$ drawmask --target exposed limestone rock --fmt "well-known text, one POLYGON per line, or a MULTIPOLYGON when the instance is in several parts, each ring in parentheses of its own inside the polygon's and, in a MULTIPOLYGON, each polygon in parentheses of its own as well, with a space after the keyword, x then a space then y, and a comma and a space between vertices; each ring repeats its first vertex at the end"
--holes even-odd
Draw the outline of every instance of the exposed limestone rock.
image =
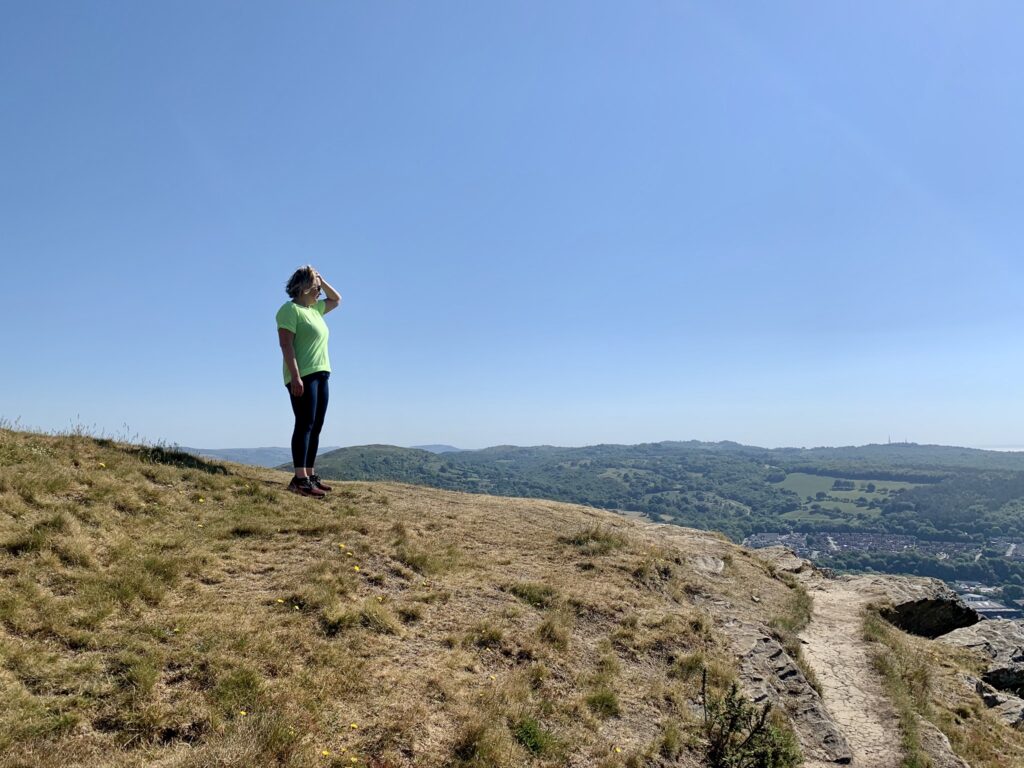
POLYGON ((1010 726, 1017 728, 1024 726, 1024 699, 1009 693, 1001 692, 982 680, 968 675, 966 681, 969 687, 973 688, 988 708, 1010 726))
POLYGON ((953 752, 950 742, 944 733, 931 723, 919 717, 918 724, 922 747, 930 758, 932 768, 970 768, 969 764, 953 752))
POLYGON ((996 664, 1007 665, 1024 663, 1024 625, 1005 619, 997 619, 983 621, 968 627, 958 629, 936 638, 942 642, 974 650, 979 652, 996 664))
POLYGON ((1024 696, 1024 664, 1014 663, 993 665, 983 675, 983 680, 994 688, 1011 693, 1018 696, 1024 696))
POLYGON ((1019 728, 1024 720, 1024 675, 1024 626, 1009 620, 986 620, 972 626, 959 629, 937 638, 939 641, 978 652, 991 661, 981 680, 972 678, 968 679, 985 704, 1011 725, 1019 728))
POLYGON ((993 707, 991 711, 999 717, 1005 722, 1015 728, 1024 728, 1024 699, 1016 696, 1006 695, 1006 700, 997 706, 993 707))
POLYGON ((693 569, 699 572, 712 575, 719 575, 723 573, 725 566, 724 561, 720 558, 710 555, 699 555, 689 559, 689 562, 693 569))
POLYGON ((858 590, 867 593, 875 593, 892 605, 888 608, 881 611, 883 618, 906 632, 931 639, 960 628, 973 625, 980 621, 980 616, 970 608, 950 589, 938 579, 884 575, 851 577, 851 582, 856 583, 858 590))
POLYGON ((1008 694, 1001 693, 981 679, 968 675, 964 677, 967 685, 975 691, 987 707, 992 708, 1007 702, 1008 694))
POLYGON ((811 561, 801 558, 794 554, 792 550, 784 546, 773 546, 756 550, 757 556, 773 565, 777 570, 789 573, 796 574, 814 570, 815 566, 811 561))
POLYGON ((769 701, 787 711, 806 757, 829 763, 848 764, 852 759, 852 754, 845 738, 827 711, 818 693, 809 684, 800 668, 777 641, 758 628, 737 623, 726 629, 732 638, 734 650, 740 658, 742 684, 747 694, 758 704, 769 701))

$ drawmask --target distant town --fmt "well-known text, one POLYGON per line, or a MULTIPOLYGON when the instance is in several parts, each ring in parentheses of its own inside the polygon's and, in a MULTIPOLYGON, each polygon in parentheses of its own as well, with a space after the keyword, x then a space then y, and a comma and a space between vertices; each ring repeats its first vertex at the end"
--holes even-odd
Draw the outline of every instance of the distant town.
MULTIPOLYGON (((745 538, 742 544, 753 549, 775 546, 786 546, 798 556, 825 565, 830 557, 846 552, 893 554, 912 551, 934 557, 938 560, 959 559, 980 559, 985 552, 998 552, 1002 558, 1013 561, 1024 561, 1024 542, 1002 538, 992 539, 983 545, 975 542, 955 542, 924 540, 913 536, 871 533, 818 532, 814 533, 758 533, 745 538)), ((1020 595, 1020 589, 1003 585, 991 585, 980 582, 959 580, 948 583, 967 604, 985 618, 1024 619, 1024 599, 1020 595)))

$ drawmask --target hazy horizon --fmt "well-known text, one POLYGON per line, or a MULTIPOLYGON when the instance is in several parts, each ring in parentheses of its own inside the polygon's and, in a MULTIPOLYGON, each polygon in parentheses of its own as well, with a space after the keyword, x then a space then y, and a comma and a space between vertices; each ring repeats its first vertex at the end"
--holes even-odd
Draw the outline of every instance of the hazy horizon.
MULTIPOLYGON (((532 447, 547 446, 563 448, 578 448, 594 446, 599 443, 576 444, 558 443, 516 443, 500 442, 474 446, 457 445, 449 442, 425 442, 410 444, 403 444, 387 441, 378 441, 370 443, 354 443, 343 445, 324 447, 324 450, 359 447, 370 445, 387 445, 406 448, 420 448, 424 446, 445 446, 467 451, 480 450, 499 446, 532 447)), ((696 441, 709 443, 732 442, 751 447, 770 449, 795 448, 802 449, 856 447, 871 445, 885 445, 885 440, 859 444, 849 443, 839 443, 832 445, 767 445, 747 443, 724 438, 719 440, 700 440, 696 441)), ((1024 445, 1015 446, 1011 445, 996 446, 988 445, 961 445, 949 443, 923 443, 916 441, 894 441, 890 444, 897 445, 936 445, 945 447, 1006 452, 1024 452, 1024 445)), ((232 450, 287 449, 286 445, 263 444, 254 446, 197 446, 179 443, 192 449, 211 450, 232 450)), ((666 438, 659 440, 646 440, 633 443, 603 443, 607 444, 630 445, 658 443, 663 442, 690 442, 696 439, 686 438, 666 438)))

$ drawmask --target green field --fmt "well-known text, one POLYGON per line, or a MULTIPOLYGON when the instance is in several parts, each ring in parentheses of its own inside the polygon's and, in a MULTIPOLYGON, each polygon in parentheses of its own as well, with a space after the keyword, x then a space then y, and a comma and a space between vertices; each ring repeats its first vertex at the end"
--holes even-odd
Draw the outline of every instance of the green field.
POLYGON ((894 492, 918 487, 912 483, 887 480, 855 480, 855 490, 833 490, 834 481, 846 478, 804 473, 789 473, 785 479, 775 485, 798 494, 802 500, 801 509, 781 515, 784 519, 821 521, 836 518, 834 510, 838 510, 844 516, 860 517, 870 519, 878 518, 880 510, 857 505, 856 501, 861 498, 869 502, 875 501, 881 503, 894 492), (825 493, 827 498, 819 499, 815 498, 818 493, 825 493), (812 504, 820 504, 821 510, 812 510, 812 504), (870 483, 874 485, 873 492, 866 489, 870 483), (808 496, 814 500, 808 502, 808 496))
POLYGON ((832 476, 815 475, 803 473, 789 473, 784 480, 776 485, 796 493, 802 498, 813 496, 819 492, 824 492, 833 497, 854 500, 862 496, 870 501, 874 499, 881 500, 891 492, 918 487, 913 483, 892 481, 888 480, 855 480, 857 491, 833 491, 832 487, 835 481, 843 478, 832 476), (869 483, 873 483, 876 490, 872 493, 864 489, 869 483))
POLYGON ((880 516, 880 510, 857 506, 848 502, 822 501, 820 510, 813 510, 806 502, 800 509, 780 515, 782 519, 794 521, 807 520, 818 522, 831 519, 845 520, 861 516, 865 519, 872 520, 880 516), (832 510, 839 509, 841 515, 837 517, 832 510))

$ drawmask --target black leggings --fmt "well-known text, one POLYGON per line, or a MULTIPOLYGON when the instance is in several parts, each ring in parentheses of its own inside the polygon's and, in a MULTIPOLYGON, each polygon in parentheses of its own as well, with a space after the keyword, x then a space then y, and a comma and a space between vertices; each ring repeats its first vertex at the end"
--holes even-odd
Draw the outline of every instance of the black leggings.
POLYGON ((289 395, 295 418, 295 425, 291 442, 291 447, 294 467, 314 467, 319 443, 319 436, 324 423, 329 396, 328 378, 330 374, 326 371, 320 371, 303 376, 304 391, 301 397, 292 396, 289 386, 289 395))

